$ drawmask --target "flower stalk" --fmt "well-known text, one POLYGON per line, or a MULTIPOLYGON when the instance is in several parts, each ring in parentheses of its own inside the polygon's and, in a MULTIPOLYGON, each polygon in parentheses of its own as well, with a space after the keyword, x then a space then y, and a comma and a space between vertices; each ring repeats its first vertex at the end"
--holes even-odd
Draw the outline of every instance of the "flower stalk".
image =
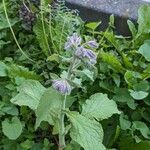
POLYGON ((61 78, 54 80, 52 85, 53 87, 54 88, 62 94, 64 95, 64 99, 63 100, 59 117, 59 150, 63 150, 64 149, 66 145, 65 140, 65 114, 64 112, 66 108, 66 105, 67 95, 70 95, 72 88, 69 82, 68 81, 72 80, 74 76, 72 76, 72 74, 73 70, 78 68, 80 64, 80 62, 87 63, 89 63, 89 65, 92 65, 96 63, 96 55, 91 49, 96 48, 94 49, 98 48, 98 45, 95 40, 89 41, 83 44, 81 43, 82 41, 81 37, 79 37, 77 33, 74 33, 73 35, 67 38, 67 42, 65 44, 65 50, 71 50, 73 56, 68 69, 67 76, 66 78, 61 78))
POLYGON ((60 112, 59 125, 60 125, 59 129, 60 127, 59 132, 59 150, 63 150, 66 144, 65 143, 65 128, 64 119, 65 115, 64 112, 66 105, 67 94, 65 94, 64 99, 62 103, 61 114, 60 112))
MULTIPOLYGON (((64 97, 62 104, 60 116, 59 121, 59 127, 60 125, 59 130, 59 150, 63 150, 64 149, 66 144, 65 141, 65 125, 64 121, 65 115, 64 111, 66 107, 66 104, 67 94, 65 94, 64 97)), ((76 57, 74 54, 73 59, 68 69, 67 80, 70 80, 71 78, 72 70, 73 70, 76 59, 76 57)))

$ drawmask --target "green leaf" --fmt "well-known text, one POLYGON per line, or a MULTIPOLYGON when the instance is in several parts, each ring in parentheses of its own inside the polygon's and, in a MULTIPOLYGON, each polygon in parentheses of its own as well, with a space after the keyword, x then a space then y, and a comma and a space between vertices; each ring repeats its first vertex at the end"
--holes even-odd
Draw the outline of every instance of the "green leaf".
POLYGON ((126 69, 133 70, 134 70, 134 68, 133 64, 129 58, 130 57, 126 56, 123 52, 122 55, 123 63, 126 68, 126 69))
POLYGON ((13 98, 10 100, 11 102, 20 106, 27 106, 34 110, 38 108, 37 107, 39 103, 41 97, 45 91, 46 89, 40 84, 41 83, 35 80, 27 80, 20 86, 19 90, 19 94, 18 94, 13 98))
POLYGON ((146 110, 141 113, 143 114, 141 114, 144 119, 150 123, 150 114, 148 110, 146 110))
POLYGON ((112 31, 110 32, 105 32, 104 37, 105 35, 105 37, 112 45, 114 47, 118 50, 119 54, 121 51, 120 52, 121 46, 119 42, 112 31))
POLYGON ((118 88, 120 85, 120 76, 117 74, 112 74, 112 77, 114 81, 118 88))
POLYGON ((116 56, 111 53, 101 52, 100 51, 100 55, 99 55, 103 62, 107 63, 108 65, 112 67, 115 71, 123 73, 124 71, 124 69, 119 60, 116 56))
POLYGON ((128 89, 124 88, 117 88, 115 91, 116 94, 114 95, 113 100, 117 102, 126 103, 128 103, 126 104, 130 107, 128 108, 135 109, 136 107, 136 105, 133 98, 132 97, 129 92, 128 89))
POLYGON ((47 37, 48 39, 48 34, 49 32, 47 24, 43 23, 42 22, 39 18, 36 24, 33 29, 33 30, 36 35, 36 37, 42 50, 47 57, 49 54, 49 47, 48 43, 47 39, 48 41, 47 37), (43 27, 44 24, 44 29, 43 27))
POLYGON ((74 78, 72 82, 73 86, 73 87, 77 87, 82 88, 82 79, 80 78, 74 78))
POLYGON ((122 130, 125 130, 130 129, 131 125, 131 123, 128 119, 128 117, 122 114, 121 114, 119 119, 120 121, 120 126, 122 130))
POLYGON ((139 34, 144 33, 149 33, 150 31, 150 20, 149 22, 150 18, 150 14, 149 16, 150 12, 150 8, 149 5, 144 5, 140 7, 138 11, 138 21, 137 21, 139 25, 138 28, 138 32, 139 34))
POLYGON ((101 20, 100 22, 94 22, 88 23, 85 25, 86 27, 91 29, 94 30, 101 24, 101 20))
POLYGON ((132 86, 137 83, 137 79, 141 79, 142 77, 140 73, 138 72, 130 71, 126 71, 125 75, 124 76, 126 83, 130 85, 131 86, 132 86))
POLYGON ((108 99, 107 95, 105 94, 99 93, 95 93, 97 94, 92 95, 89 100, 88 99, 84 105, 83 104, 82 111, 82 115, 87 116, 90 118, 93 117, 97 119, 97 120, 101 120, 106 119, 110 117, 114 114, 120 114, 120 112, 118 111, 116 103, 112 100, 108 99))
POLYGON ((91 120, 83 116, 76 112, 68 112, 67 115, 72 124, 72 127, 70 131, 70 135, 72 139, 73 140, 79 144, 86 150, 105 150, 105 148, 103 144, 102 145, 103 137, 103 130, 101 124, 100 124, 94 120, 91 120))
POLYGON ((148 92, 140 91, 128 90, 130 91, 130 95, 136 100, 141 100, 147 97, 149 93, 148 92))
POLYGON ((51 0, 42 0, 41 3, 42 1, 42 5, 45 9, 46 7, 47 5, 48 7, 48 3, 49 4, 53 1, 51 0))
POLYGON ((142 75, 144 79, 146 79, 150 78, 150 64, 148 64, 147 68, 144 70, 142 75))
POLYGON ((93 76, 94 78, 94 73, 91 71, 87 69, 83 69, 82 71, 78 71, 80 70, 75 71, 76 75, 81 77, 83 79, 81 80, 86 80, 86 78, 91 79, 89 80, 94 81, 93 76))
POLYGON ((4 113, 9 114, 15 116, 17 116, 19 114, 18 110, 16 106, 12 104, 5 104, 1 109, 0 111, 4 113))
POLYGON ((41 122, 43 121, 47 121, 49 124, 54 125, 56 119, 57 119, 58 114, 59 114, 61 109, 62 101, 63 96, 58 92, 52 88, 48 88, 44 93, 42 96, 39 104, 36 111, 36 118, 37 116, 35 128, 37 129, 40 125, 41 122), (55 120, 54 119, 55 117, 55 120))
POLYGON ((144 122, 138 121, 134 121, 132 126, 133 128, 134 129, 139 130, 144 137, 148 139, 150 139, 150 130, 144 122))
POLYGON ((55 53, 51 55, 47 58, 48 61, 60 63, 60 58, 59 54, 55 54, 55 53))
MULTIPOLYGON (((9 25, 7 20, 5 16, 6 15, 0 14, 0 30, 4 29, 9 28, 9 25)), ((12 18, 9 20, 12 27, 14 25, 18 22, 19 22, 18 18, 13 18, 12 20, 12 18)))
POLYGON ((27 140, 23 142, 20 144, 22 148, 24 148, 26 150, 31 149, 34 143, 34 141, 31 141, 27 139, 27 140))
POLYGON ((41 77, 34 72, 35 71, 29 71, 29 69, 22 66, 17 65, 15 64, 11 64, 8 68, 8 76, 11 78, 21 77, 25 79, 39 80, 40 78, 41 77))
POLYGON ((127 20, 127 23, 132 34, 133 39, 136 35, 137 33, 137 30, 133 22, 129 20, 127 20))
POLYGON ((100 81, 99 86, 104 89, 113 93, 114 91, 114 85, 113 85, 109 83, 107 82, 109 81, 104 80, 102 81, 100 81))
POLYGON ((21 135, 22 131, 22 125, 20 121, 17 117, 13 117, 11 121, 7 119, 5 119, 2 123, 2 130, 3 132, 9 139, 14 140, 16 139, 21 135))
POLYGON ((7 75, 7 65, 6 65, 2 62, 0 60, 0 77, 8 76, 7 75))
POLYGON ((112 15, 114 14, 110 15, 109 20, 109 25, 113 27, 114 27, 115 19, 114 15, 112 15))
POLYGON ((142 45, 141 46, 138 51, 139 51, 139 53, 143 55, 146 60, 150 62, 150 40, 147 41, 142 45))
POLYGON ((141 81, 136 84, 134 84, 133 89, 136 91, 143 91, 147 92, 150 88, 150 85, 148 81, 146 80, 142 80, 144 81, 141 81))

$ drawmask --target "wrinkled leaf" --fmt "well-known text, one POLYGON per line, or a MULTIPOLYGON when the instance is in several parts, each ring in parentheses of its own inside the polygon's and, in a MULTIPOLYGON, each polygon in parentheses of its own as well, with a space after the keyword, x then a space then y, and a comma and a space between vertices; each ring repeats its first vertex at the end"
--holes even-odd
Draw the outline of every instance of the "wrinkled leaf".
POLYGON ((102 127, 99 123, 94 120, 91 120, 81 115, 76 112, 68 112, 67 115, 72 124, 72 129, 71 127, 70 135, 72 139, 73 140, 78 143, 86 150, 105 150, 105 148, 103 144, 102 145, 103 137, 103 131, 102 127))
POLYGON ((97 94, 92 95, 89 100, 87 100, 85 104, 82 107, 82 113, 84 116, 88 116, 89 118, 93 117, 99 120, 101 120, 106 119, 110 117, 114 114, 120 114, 119 109, 118 111, 116 103, 112 100, 108 99, 107 95, 105 94, 99 93, 95 93, 97 94))
POLYGON ((39 103, 41 97, 45 91, 46 89, 40 84, 41 83, 35 80, 27 80, 20 86, 19 91, 19 93, 13 98, 10 100, 11 102, 20 106, 27 106, 34 110, 38 108, 37 107, 39 103))
POLYGON ((22 66, 17 65, 15 64, 11 64, 8 68, 8 75, 10 78, 14 78, 19 77, 26 79, 39 80, 40 78, 39 74, 38 76, 34 71, 29 71, 29 69, 22 66))

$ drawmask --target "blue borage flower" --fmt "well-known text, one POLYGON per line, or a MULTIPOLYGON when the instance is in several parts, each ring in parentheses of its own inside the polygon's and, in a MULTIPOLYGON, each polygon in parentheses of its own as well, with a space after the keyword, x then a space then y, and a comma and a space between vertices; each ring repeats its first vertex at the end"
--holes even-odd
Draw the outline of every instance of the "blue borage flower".
POLYGON ((78 48, 75 53, 76 57, 79 57, 77 58, 82 59, 86 58, 92 63, 90 64, 95 64, 96 62, 96 55, 92 50, 85 48, 81 46, 81 47, 78 48))
POLYGON ((65 50, 67 50, 72 48, 76 48, 80 45, 82 40, 81 37, 79 37, 77 33, 73 33, 73 35, 67 38, 67 42, 65 44, 65 50))
POLYGON ((94 48, 97 49, 99 45, 98 44, 95 40, 91 40, 93 41, 89 41, 84 44, 88 45, 90 48, 94 48))
POLYGON ((53 88, 60 92, 61 93, 65 95, 65 94, 70 95, 72 89, 70 85, 67 81, 66 79, 56 79, 58 80, 53 80, 52 83, 53 88))
POLYGON ((69 37, 68 38, 66 43, 65 44, 65 48, 66 50, 71 49, 75 50, 74 51, 75 56, 80 59, 84 59, 84 62, 87 58, 88 60, 88 64, 94 65, 96 62, 96 55, 91 49, 95 48, 94 49, 98 48, 98 43, 94 40, 89 41, 83 44, 81 44, 82 40, 81 37, 79 37, 77 33, 73 33, 73 35, 69 37), (87 48, 92 48, 90 49, 87 48))

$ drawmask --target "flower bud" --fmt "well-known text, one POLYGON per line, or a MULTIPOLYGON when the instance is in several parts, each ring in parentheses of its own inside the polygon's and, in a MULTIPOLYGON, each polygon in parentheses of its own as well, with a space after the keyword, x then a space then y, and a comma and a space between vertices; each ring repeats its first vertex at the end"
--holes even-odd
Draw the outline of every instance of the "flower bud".
POLYGON ((63 79, 56 79, 58 80, 53 80, 52 87, 61 93, 65 95, 65 94, 70 95, 71 91, 71 87, 69 83, 68 84, 67 80, 63 79))
POLYGON ((80 45, 82 40, 81 37, 78 36, 77 33, 73 33, 73 35, 67 38, 67 42, 65 44, 65 49, 67 50, 71 48, 76 48, 80 45))

